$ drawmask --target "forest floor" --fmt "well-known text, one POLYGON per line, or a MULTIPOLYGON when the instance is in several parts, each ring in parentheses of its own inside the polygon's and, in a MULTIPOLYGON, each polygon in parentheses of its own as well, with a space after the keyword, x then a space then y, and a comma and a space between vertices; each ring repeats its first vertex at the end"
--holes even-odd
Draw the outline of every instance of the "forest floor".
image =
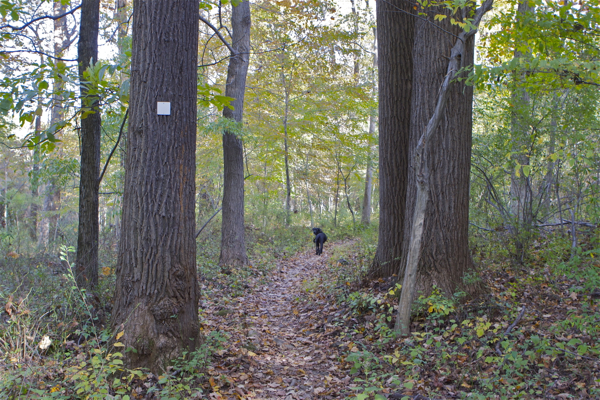
POLYGON ((335 303, 309 301, 307 297, 307 286, 313 278, 326 268, 330 253, 326 252, 321 256, 316 256, 311 250, 280 261, 278 267, 266 281, 246 283, 246 294, 224 304, 223 298, 213 298, 203 302, 204 313, 202 320, 203 333, 214 331, 229 334, 228 347, 217 352, 213 363, 208 372, 213 398, 280 399, 344 398, 351 380, 348 369, 344 369, 340 361, 343 356, 337 334, 341 330, 333 321, 341 316, 341 311, 335 303))
POLYGON ((414 300, 410 337, 399 337, 393 330, 400 289, 391 279, 369 281, 362 279, 373 257, 374 241, 359 237, 327 242, 323 256, 316 256, 307 235, 300 233, 293 245, 285 236, 265 235, 253 240, 253 265, 237 268, 221 268, 210 258, 199 260, 202 291, 200 320, 205 345, 177 360, 160 375, 124 368, 118 335, 109 330, 111 300, 114 286, 114 275, 109 267, 103 273, 99 300, 82 294, 63 264, 44 258, 7 257, 0 266, 0 399, 76 399, 81 398, 150 399, 288 399, 426 400, 455 399, 600 399, 600 236, 596 230, 581 236, 581 248, 573 254, 568 238, 550 234, 533 242, 525 264, 514 263, 501 236, 476 238, 471 246, 477 269, 464 279, 479 285, 482 291, 474 296, 459 292, 447 297, 437 289, 414 300))
POLYGON ((580 259, 570 261, 557 247, 534 245, 528 265, 513 265, 507 256, 491 247, 476 256, 478 264, 487 266, 470 278, 480 282, 483 291, 474 297, 459 292, 449 299, 438 291, 415 301, 410 338, 397 337, 392 330, 399 291, 390 281, 361 281, 360 277, 372 255, 361 253, 359 240, 348 240, 328 244, 322 257, 315 256, 312 250, 281 258, 276 269, 254 274, 233 290, 230 282, 240 282, 234 271, 220 283, 221 278, 205 280, 201 320, 204 334, 222 336, 223 347, 214 353, 203 392, 211 399, 450 399, 458 398, 497 399, 529 398, 534 399, 600 399, 600 313, 597 299, 600 267, 593 249, 583 254, 580 259))

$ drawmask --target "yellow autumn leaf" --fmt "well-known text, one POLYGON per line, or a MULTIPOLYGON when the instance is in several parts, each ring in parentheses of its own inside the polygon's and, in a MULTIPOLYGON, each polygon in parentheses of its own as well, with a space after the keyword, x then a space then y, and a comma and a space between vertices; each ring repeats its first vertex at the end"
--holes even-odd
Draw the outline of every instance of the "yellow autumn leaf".
POLYGON ((51 388, 50 393, 58 392, 59 391, 61 387, 60 385, 56 385, 55 387, 51 388))
POLYGON ((109 276, 111 273, 111 268, 109 267, 102 267, 102 274, 105 276, 109 276))
POLYGON ((117 347, 122 347, 126 346, 124 344, 120 342, 117 342, 112 346, 117 347))
POLYGON ((257 354, 251 351, 248 351, 247 355, 251 357, 253 357, 257 356, 257 354))
POLYGON ((124 331, 119 332, 116 336, 116 340, 118 340, 124 335, 124 331))

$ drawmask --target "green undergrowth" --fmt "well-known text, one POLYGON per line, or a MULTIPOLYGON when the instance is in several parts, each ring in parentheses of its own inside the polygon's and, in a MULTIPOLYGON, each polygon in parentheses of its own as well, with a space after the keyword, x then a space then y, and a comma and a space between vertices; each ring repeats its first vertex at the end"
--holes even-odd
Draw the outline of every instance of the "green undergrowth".
POLYGON ((368 241, 337 249, 350 264, 342 264, 332 256, 330 268, 307 284, 307 289, 318 302, 324 296, 337 299, 347 311, 331 323, 341 328, 340 346, 346 355, 343 362, 351 369, 355 397, 361 399, 383 399, 393 393, 398 398, 411 398, 417 394, 436 399, 447 398, 502 399, 527 398, 600 398, 600 305, 598 280, 600 275, 598 236, 593 232, 581 239, 580 247, 572 253, 569 242, 554 234, 539 237, 533 244, 526 265, 513 265, 505 249, 497 248, 486 237, 486 244, 472 247, 478 251, 476 258, 479 268, 466 279, 480 281, 486 289, 475 299, 458 292, 448 299, 436 287, 428 297, 420 296, 414 304, 410 338, 399 337, 393 330, 401 285, 383 280, 364 283, 359 287, 352 282, 359 282, 371 259, 368 241))
POLYGON ((108 325, 110 318, 108 293, 112 294, 109 288, 114 286, 114 277, 108 269, 101 276, 99 289, 95 294, 88 294, 77 286, 67 257, 75 250, 64 248, 60 260, 49 261, 45 259, 39 260, 34 269, 26 267, 36 260, 16 258, 1 271, 9 277, 21 278, 3 280, 0 297, 4 305, 4 314, 0 326, 0 398, 13 399, 52 399, 107 398, 120 399, 141 398, 152 396, 161 399, 179 399, 202 398, 202 385, 206 380, 204 372, 210 362, 212 353, 221 349, 226 337, 217 331, 205 336, 201 346, 192 353, 185 353, 159 376, 141 369, 126 369, 123 363, 123 345, 119 342, 122 332, 110 332, 108 325))

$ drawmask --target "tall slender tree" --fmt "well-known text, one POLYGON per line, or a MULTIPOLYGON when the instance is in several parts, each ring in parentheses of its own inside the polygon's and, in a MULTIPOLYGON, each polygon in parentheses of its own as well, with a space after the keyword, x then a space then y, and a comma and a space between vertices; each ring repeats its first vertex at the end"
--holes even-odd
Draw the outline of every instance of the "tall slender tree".
MULTIPOLYGON (((365 185, 362 208, 361 223, 366 226, 370 224, 372 203, 373 174, 374 164, 373 156, 375 155, 370 143, 367 155, 367 164, 365 176, 365 185)), ((377 93, 377 83, 375 79, 377 66, 377 41, 376 43, 377 33, 376 28, 374 28, 373 54, 372 77, 372 95, 375 100, 377 93)), ((369 115, 368 139, 374 139, 376 127, 376 111, 374 108, 369 115)))
POLYGON ((410 110, 413 75, 413 55, 414 19, 412 4, 402 0, 378 1, 376 10, 379 72, 379 174, 380 208, 379 236, 377 250, 369 272, 370 277, 387 277, 397 273, 401 266, 402 243, 405 218, 405 206, 408 164, 408 145, 410 125, 410 110))
MULTIPOLYGON (((41 219, 38 228, 38 245, 43 246, 47 246, 51 238, 54 238, 58 229, 58 211, 60 207, 61 199, 61 187, 56 176, 51 176, 43 191, 44 197, 43 201, 41 219)), ((63 16, 62 18, 58 18, 53 21, 53 54, 57 59, 63 57, 66 51, 72 43, 73 39, 73 32, 68 29, 67 16, 63 16)), ((65 86, 65 82, 61 74, 55 73, 53 80, 53 92, 50 114, 50 126, 56 126, 64 117, 63 93, 65 86)), ((59 0, 53 1, 53 11, 54 17, 64 15, 67 11, 68 5, 59 0)))
MULTIPOLYGON (((531 100, 525 84, 527 73, 514 71, 512 86, 512 100, 513 108, 511 122, 512 157, 515 165, 511 175, 509 210, 512 218, 508 226, 514 238, 515 249, 514 258, 519 263, 523 262, 527 251, 526 247, 533 224, 533 193, 530 175, 524 171, 530 163, 531 135, 528 118, 531 114, 530 107, 531 100)), ((517 12, 516 29, 523 30, 523 26, 534 10, 533 6, 527 1, 518 2, 517 12)), ((513 54, 516 59, 527 57, 520 49, 525 48, 523 41, 518 40, 513 54)))
POLYGON ((113 327, 123 334, 122 343, 136 350, 126 353, 127 364, 132 367, 145 367, 155 372, 163 370, 170 361, 181 355, 182 351, 195 349, 199 340, 199 326, 197 310, 199 291, 196 275, 195 218, 195 159, 197 96, 198 23, 199 0, 135 0, 133 4, 132 58, 130 100, 130 112, 121 234, 116 271, 116 291, 113 316, 113 327), (158 102, 168 102, 171 106, 169 115, 158 115, 158 102))
MULTIPOLYGON (((244 159, 242 139, 230 130, 226 130, 223 135, 224 167, 224 182, 221 250, 219 265, 246 265, 248 261, 246 252, 244 218, 244 159)), ((241 126, 243 115, 246 80, 249 62, 251 17, 249 1, 243 1, 232 9, 232 29, 231 56, 227 73, 226 96, 234 98, 230 107, 224 107, 223 116, 235 122, 241 126)))
POLYGON ((99 203, 98 199, 99 191, 101 127, 101 120, 98 96, 89 94, 89 86, 84 73, 92 65, 98 61, 99 10, 100 0, 83 0, 81 8, 80 34, 78 46, 78 58, 82 114, 80 134, 81 140, 79 199, 79 218, 75 276, 78 284, 82 287, 91 288, 96 287, 98 280, 98 244, 99 232, 98 211, 99 203))

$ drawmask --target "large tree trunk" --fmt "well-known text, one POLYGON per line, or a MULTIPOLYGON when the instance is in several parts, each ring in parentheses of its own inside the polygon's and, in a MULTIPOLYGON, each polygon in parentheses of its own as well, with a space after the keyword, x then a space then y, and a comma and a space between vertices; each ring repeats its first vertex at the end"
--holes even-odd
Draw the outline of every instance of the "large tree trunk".
POLYGON ((98 282, 98 245, 99 233, 98 210, 99 204, 98 200, 100 165, 100 155, 101 121, 98 96, 89 95, 84 72, 93 63, 97 63, 98 59, 99 0, 83 0, 81 11, 81 24, 78 48, 78 57, 82 114, 80 135, 81 141, 79 200, 79 218, 75 276, 79 287, 94 288, 98 282), (89 114, 85 115, 90 110, 89 114))
POLYGON ((408 143, 410 124, 410 112, 413 66, 413 56, 414 18, 412 4, 403 0, 377 1, 377 30, 379 73, 379 174, 380 208, 379 238, 376 253, 369 272, 369 277, 388 277, 397 273, 400 268, 405 212, 406 187, 408 166, 408 143))
MULTIPOLYGON (((443 111, 433 139, 424 150, 429 174, 429 197, 423 224, 423 235, 417 274, 418 290, 428 292, 434 283, 447 294, 453 294, 462 284, 463 274, 473 266, 468 246, 469 191, 472 133, 472 110, 473 88, 461 82, 454 82, 448 90, 447 107, 443 111)), ((410 168, 408 193, 406 197, 406 208, 407 216, 404 228, 403 261, 398 277, 403 277, 410 243, 413 215, 417 198, 417 183, 415 151, 418 142, 434 113, 440 92, 440 87, 448 72, 448 60, 458 34, 463 30, 449 22, 449 17, 434 26, 424 20, 417 20, 415 30, 414 60, 410 144, 410 168)), ((474 36, 467 40, 460 58, 462 67, 473 64, 474 36)), ((446 11, 436 10, 432 13, 446 11)))
POLYGON ((196 275, 195 219, 194 214, 195 179, 197 54, 198 42, 198 0, 161 1, 157 0, 134 0, 130 117, 123 203, 122 227, 116 271, 117 275, 112 328, 125 332, 121 342, 136 350, 125 354, 129 368, 145 367, 156 373, 163 371, 167 364, 185 351, 195 350, 199 340, 199 326, 197 310, 199 291, 196 275), (170 115, 157 115, 157 101, 170 103, 170 115))
MULTIPOLYGON (((405 265, 402 289, 395 329, 403 335, 410 334, 410 318, 412 301, 416 294, 417 274, 421 277, 420 286, 436 284, 448 294, 453 293, 454 288, 462 285, 462 278, 466 269, 472 264, 468 250, 468 209, 469 168, 467 168, 466 182, 459 178, 464 174, 464 160, 470 167, 470 130, 468 139, 461 133, 453 134, 454 129, 461 131, 466 128, 472 129, 471 117, 472 95, 462 84, 464 98, 457 97, 456 84, 451 85, 461 68, 473 64, 474 40, 475 28, 467 32, 456 31, 457 38, 446 57, 443 52, 452 42, 446 43, 443 35, 435 34, 426 20, 416 23, 415 36, 415 65, 427 66, 426 71, 415 69, 412 111, 411 116, 411 145, 416 140, 416 145, 410 150, 411 162, 410 183, 407 201, 407 212, 412 212, 406 223, 408 235, 405 242, 406 250, 403 255, 405 265), (459 254, 466 248, 466 259, 455 257, 456 264, 441 264, 453 249, 452 245, 457 245, 459 254), (469 157, 464 157, 466 146, 450 145, 451 152, 444 153, 446 144, 467 139, 469 157), (424 79, 429 73, 439 85, 436 91, 426 85, 424 79), (440 185, 444 185, 444 177, 449 181, 448 190, 441 190, 440 185), (428 226, 445 230, 441 233, 424 229, 428 226), (447 217, 454 212, 467 216, 454 218, 447 217), (452 234, 453 229, 462 232, 457 235, 452 234), (466 196, 466 212, 462 201, 466 196), (448 111, 454 111, 461 115, 452 115, 448 111), (464 230, 464 241, 459 240, 464 230), (448 102, 454 106, 445 107, 448 102), (439 61, 442 57, 449 61, 439 61), (413 187, 416 193, 413 199, 413 187), (447 172, 449 168, 456 171, 447 172), (439 163, 438 156, 443 158, 439 163)), ((493 0, 486 0, 475 12, 473 24, 477 28, 483 15, 492 8, 493 0)), ((463 18, 470 14, 469 9, 462 9, 463 18)), ((441 29, 451 29, 449 23, 441 29)))
MULTIPOLYGON (((246 252, 244 224, 244 170, 243 145, 242 140, 233 133, 226 131, 223 136, 224 166, 224 182, 221 249, 219 265, 246 265, 248 261, 246 252)), ((241 126, 243 115, 243 108, 246 80, 249 61, 251 19, 249 1, 244 1, 232 9, 232 46, 235 52, 230 59, 227 78, 226 95, 235 99, 232 103, 233 109, 225 107, 223 111, 223 117, 236 121, 241 126)))

